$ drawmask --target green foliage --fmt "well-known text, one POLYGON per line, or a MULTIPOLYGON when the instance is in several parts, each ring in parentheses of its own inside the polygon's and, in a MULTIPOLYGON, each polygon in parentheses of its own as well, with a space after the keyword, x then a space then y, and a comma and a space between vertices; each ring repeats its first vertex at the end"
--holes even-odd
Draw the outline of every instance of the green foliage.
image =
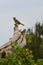
MULTIPOLYGON (((43 58, 43 23, 42 26, 39 22, 38 24, 35 24, 35 33, 28 33, 26 35, 27 47, 33 51, 33 55, 36 62, 37 62, 38 57, 39 58, 43 58), (42 37, 41 38, 41 36, 42 36, 42 37)), ((31 30, 29 28, 28 32, 31 30)))
POLYGON ((9 54, 5 57, 7 58, 0 58, 0 65, 34 65, 33 54, 32 56, 32 51, 30 51, 26 48, 22 48, 19 46, 17 45, 19 44, 13 44, 12 47, 11 52, 12 50, 11 54, 9 54))
POLYGON ((37 61, 37 65, 43 65, 43 59, 38 59, 37 61))
POLYGON ((33 41, 31 40, 33 36, 33 34, 26 34, 26 40, 28 45, 33 41))

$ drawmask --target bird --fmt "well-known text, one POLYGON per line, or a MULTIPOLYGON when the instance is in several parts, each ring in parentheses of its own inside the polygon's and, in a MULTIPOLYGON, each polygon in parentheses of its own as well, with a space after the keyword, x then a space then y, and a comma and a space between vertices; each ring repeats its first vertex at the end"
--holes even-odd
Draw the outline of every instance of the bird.
POLYGON ((19 25, 23 25, 24 27, 24 24, 23 24, 19 21, 15 18, 17 17, 13 17, 13 19, 15 23, 15 24, 19 25))
POLYGON ((22 29, 24 30, 20 32, 23 34, 25 34, 26 30, 27 29, 22 29))

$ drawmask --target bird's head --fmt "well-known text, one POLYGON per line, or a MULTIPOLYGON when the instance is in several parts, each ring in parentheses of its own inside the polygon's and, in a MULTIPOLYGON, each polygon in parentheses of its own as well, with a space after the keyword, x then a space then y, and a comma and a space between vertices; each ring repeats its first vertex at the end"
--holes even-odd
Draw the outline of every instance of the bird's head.
POLYGON ((24 30, 20 32, 24 35, 26 31, 26 29, 22 29, 24 30))
POLYGON ((26 30, 26 29, 23 30, 25 34, 26 30))
POLYGON ((13 17, 13 20, 17 19, 15 18, 17 17, 13 17))

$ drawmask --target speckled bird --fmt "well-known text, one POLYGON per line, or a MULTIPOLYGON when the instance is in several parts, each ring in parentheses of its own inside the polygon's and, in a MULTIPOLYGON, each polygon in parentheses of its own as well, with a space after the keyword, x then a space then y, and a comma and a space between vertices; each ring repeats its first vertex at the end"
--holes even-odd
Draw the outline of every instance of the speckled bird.
POLYGON ((13 17, 14 22, 19 25, 23 25, 24 27, 24 24, 23 24, 19 21, 15 18, 17 17, 13 17))

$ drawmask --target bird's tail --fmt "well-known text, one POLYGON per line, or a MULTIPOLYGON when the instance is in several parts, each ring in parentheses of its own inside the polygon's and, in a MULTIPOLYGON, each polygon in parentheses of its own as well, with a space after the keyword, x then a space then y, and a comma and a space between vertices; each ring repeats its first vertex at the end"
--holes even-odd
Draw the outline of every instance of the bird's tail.
POLYGON ((24 24, 21 23, 21 25, 25 26, 24 25, 24 24))

